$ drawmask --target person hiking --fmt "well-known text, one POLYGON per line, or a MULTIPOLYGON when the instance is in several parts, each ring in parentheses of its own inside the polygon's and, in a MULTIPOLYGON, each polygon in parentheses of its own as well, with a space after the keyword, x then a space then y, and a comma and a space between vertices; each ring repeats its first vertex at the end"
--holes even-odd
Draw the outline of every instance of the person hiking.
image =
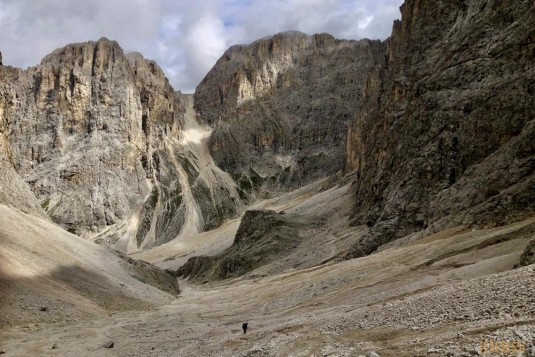
POLYGON ((246 322, 242 324, 242 328, 245 336, 248 327, 248 323, 246 322))

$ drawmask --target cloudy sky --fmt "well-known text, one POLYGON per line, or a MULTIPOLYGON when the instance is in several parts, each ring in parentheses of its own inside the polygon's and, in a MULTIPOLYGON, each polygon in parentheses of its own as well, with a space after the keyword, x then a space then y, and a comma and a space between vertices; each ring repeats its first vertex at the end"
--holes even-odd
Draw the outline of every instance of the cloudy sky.
POLYGON ((0 0, 0 50, 3 55, 4 64, 25 67, 38 64, 43 57, 55 49, 69 43, 96 40, 102 36, 118 41, 126 52, 139 51, 147 58, 156 60, 164 70, 176 90, 191 92, 229 45, 247 43, 281 31, 298 30, 309 34, 327 32, 339 38, 351 39, 370 38, 384 39, 390 35, 393 20, 400 17, 399 7, 404 0, 188 0, 0 0))

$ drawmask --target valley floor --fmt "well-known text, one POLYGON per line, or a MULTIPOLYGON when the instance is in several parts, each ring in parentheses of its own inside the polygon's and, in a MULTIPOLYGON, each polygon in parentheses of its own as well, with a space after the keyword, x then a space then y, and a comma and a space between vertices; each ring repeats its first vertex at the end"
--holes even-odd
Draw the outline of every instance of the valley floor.
MULTIPOLYGON (((113 313, 96 318, 14 325, 1 331, 0 350, 5 351, 5 356, 291 356, 359 356, 373 350, 381 356, 464 356, 481 355, 482 341, 492 342, 523 343, 527 354, 528 345, 535 337, 535 266, 512 269, 524 248, 535 233, 535 218, 507 226, 479 231, 450 230, 398 247, 390 248, 364 258, 334 263, 267 276, 253 275, 229 281, 197 285, 181 281, 182 295, 169 304, 141 311, 113 313), (243 336, 240 324, 249 321, 249 331, 243 336), (108 341, 114 341, 114 348, 101 347, 108 341)), ((511 353, 486 352, 487 356, 516 355, 511 353)), ((55 314, 54 309, 36 314, 55 314)))

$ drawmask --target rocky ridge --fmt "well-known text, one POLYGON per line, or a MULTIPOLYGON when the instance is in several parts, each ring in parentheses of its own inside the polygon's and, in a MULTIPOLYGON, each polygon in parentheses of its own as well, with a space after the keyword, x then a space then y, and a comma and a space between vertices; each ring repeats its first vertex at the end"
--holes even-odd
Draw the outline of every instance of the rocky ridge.
POLYGON ((386 242, 420 231, 420 236, 456 226, 496 226, 532 215, 535 211, 535 92, 535 27, 534 4, 528 0, 511 3, 481 0, 475 1, 446 1, 440 2, 407 0, 401 8, 402 20, 395 22, 392 35, 386 42, 386 65, 370 71, 365 89, 365 100, 355 114, 347 136, 346 171, 355 173, 354 189, 357 200, 354 213, 354 224, 368 224, 370 233, 354 245, 346 257, 354 257, 370 253, 386 242))
POLYGON ((196 256, 191 258, 177 271, 176 275, 190 280, 201 281, 224 279, 243 275, 261 266, 277 260, 290 252, 300 241, 298 227, 303 225, 293 221, 289 215, 282 214, 269 210, 247 210, 244 215, 235 236, 232 246, 217 256, 196 256))
POLYGON ((199 85, 193 98, 175 93, 156 64, 137 54, 125 55, 117 44, 106 39, 57 49, 38 66, 23 70, 2 66, 0 124, 4 161, 11 164, 2 178, 28 197, 21 199, 2 193, 2 201, 48 217, 72 232, 127 252, 161 245, 180 236, 186 238, 216 226, 241 210, 241 201, 255 198, 259 190, 267 193, 294 188, 342 170, 354 176, 355 206, 352 218, 354 225, 367 224, 370 232, 358 240, 343 259, 369 254, 385 243, 412 234, 408 239, 418 238, 453 226, 495 226, 526 218, 534 213, 534 79, 533 4, 527 1, 506 4, 480 0, 469 2, 448 1, 438 4, 408 0, 402 7, 402 20, 395 23, 392 36, 385 41, 344 41, 326 34, 308 35, 292 31, 228 49, 199 85))
POLYGON ((364 100, 364 88, 368 71, 384 63, 384 45, 379 41, 362 40, 358 41, 339 40, 327 34, 308 35, 295 31, 282 33, 256 41, 248 45, 236 45, 228 49, 198 86, 195 93, 195 105, 203 121, 215 128, 210 141, 210 150, 217 164, 230 173, 247 192, 264 184, 271 190, 277 189, 288 190, 341 171, 344 164, 344 145, 348 122, 359 103, 364 100))
MULTIPOLYGON (((69 45, 46 56, 40 65, 24 70, 1 66, 0 129, 2 133, 3 160, 9 160, 22 182, 11 191, 27 193, 25 210, 44 211, 52 220, 71 232, 84 237, 97 236, 96 240, 110 246, 121 240, 116 248, 126 251, 161 244, 178 237, 191 216, 198 218, 194 229, 201 231, 217 224, 239 209, 239 197, 231 180, 218 181, 223 175, 218 168, 212 167, 217 173, 208 178, 199 174, 200 169, 188 146, 180 142, 186 120, 188 98, 174 91, 156 62, 144 59, 139 53, 125 54, 116 42, 103 38, 98 41, 69 45), (189 181, 178 179, 189 175, 189 181), (194 192, 185 200, 186 192, 194 192), (28 193, 28 185, 35 197, 28 193)), ((7 196, 1 202, 12 203, 7 196)), ((8 171, 4 176, 14 175, 8 171)))
POLYGON ((242 189, 251 192, 256 187, 267 187, 269 191, 291 188, 335 172, 343 166, 344 172, 353 174, 356 204, 352 218, 354 225, 366 224, 371 230, 342 257, 349 258, 369 254, 385 243, 412 234, 410 240, 455 226, 497 226, 525 218, 535 213, 534 116, 533 84, 535 79, 533 30, 535 24, 533 4, 527 1, 508 4, 482 0, 470 2, 447 1, 440 4, 408 0, 401 8, 402 19, 395 22, 391 37, 385 41, 339 41, 325 34, 309 36, 297 32, 283 33, 243 46, 233 46, 223 55, 195 91, 195 105, 204 120, 214 128, 209 146, 216 162, 232 174, 242 189))

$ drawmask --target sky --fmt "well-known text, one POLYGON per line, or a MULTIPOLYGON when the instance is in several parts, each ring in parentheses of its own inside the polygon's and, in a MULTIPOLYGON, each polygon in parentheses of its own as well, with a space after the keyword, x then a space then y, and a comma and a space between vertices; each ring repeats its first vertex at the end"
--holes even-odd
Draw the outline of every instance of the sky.
POLYGON ((191 93, 217 60, 229 46, 236 44, 246 44, 282 31, 297 30, 310 34, 327 32, 338 38, 349 39, 386 39, 391 33, 393 20, 400 17, 399 7, 404 0, 188 0, 0 0, 0 49, 5 64, 24 68, 38 64, 44 56, 56 49, 70 43, 97 40, 103 36, 117 41, 126 52, 141 52, 145 58, 154 59, 163 69, 175 90, 191 93))

